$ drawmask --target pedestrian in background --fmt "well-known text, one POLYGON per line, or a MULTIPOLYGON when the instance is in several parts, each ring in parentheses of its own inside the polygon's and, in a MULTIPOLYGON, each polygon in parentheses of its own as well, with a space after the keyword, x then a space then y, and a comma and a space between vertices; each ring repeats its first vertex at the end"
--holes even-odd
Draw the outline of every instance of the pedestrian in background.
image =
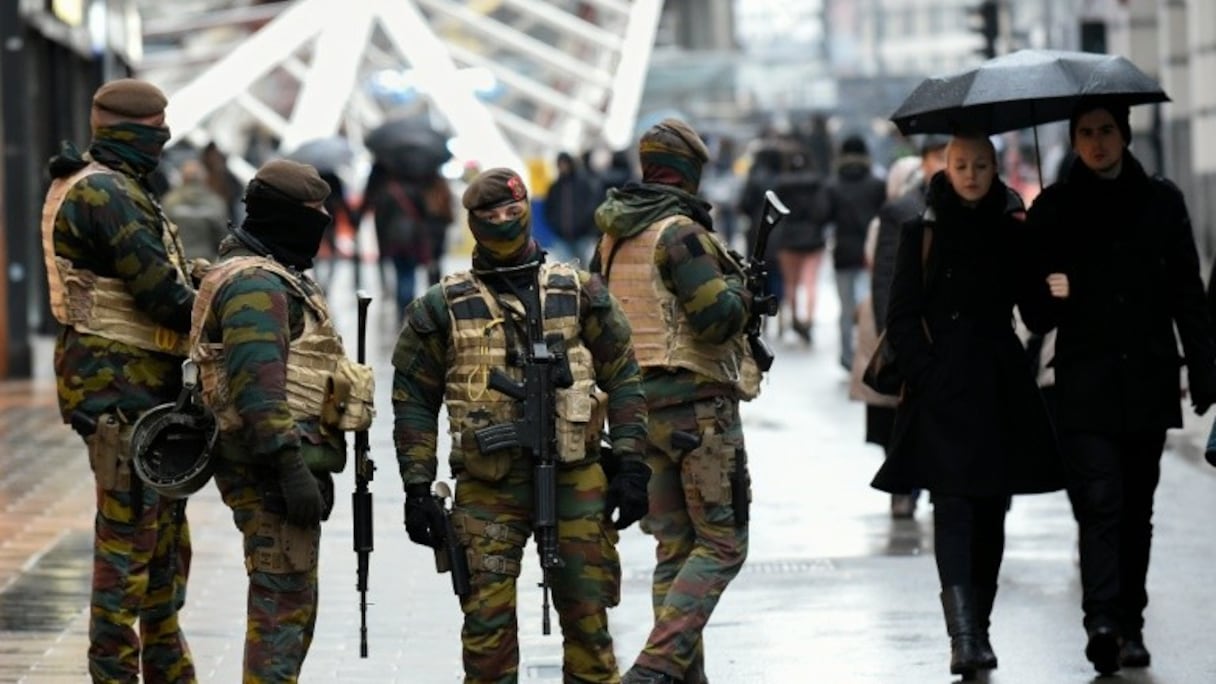
MULTIPOLYGON (((877 217, 879 225, 874 247, 873 266, 872 301, 878 335, 885 331, 889 298, 900 236, 904 224, 920 217, 925 209, 925 199, 929 182, 937 173, 946 168, 945 149, 950 137, 942 135, 927 135, 920 141, 920 167, 916 183, 897 198, 883 204, 877 217)), ((915 488, 907 492, 891 493, 891 516, 898 518, 908 518, 914 516, 921 490, 915 488)), ((894 425, 894 411, 885 417, 880 410, 873 415, 875 436, 883 436, 883 443, 889 450, 890 434, 894 425)), ((871 427, 868 421, 867 433, 871 427)))
POLYGON ((213 262, 217 256, 219 242, 227 235, 230 215, 224 199, 214 192, 206 183, 206 171, 201 162, 194 159, 189 159, 182 163, 180 170, 180 184, 165 195, 163 205, 166 215, 176 225, 186 255, 191 259, 200 258, 213 262))
MULTIPOLYGON (((866 403, 865 442, 882 447, 885 455, 891 436, 898 398, 879 394, 863 383, 864 370, 878 346, 878 339, 885 327, 885 320, 876 316, 875 305, 881 290, 884 316, 886 311, 886 296, 893 273, 895 245, 890 245, 890 258, 883 262, 881 272, 875 263, 875 253, 881 240, 897 244, 901 226, 883 222, 882 210, 873 218, 868 229, 865 247, 866 261, 876 288, 858 305, 857 337, 851 371, 849 397, 866 403)), ((884 210, 906 192, 921 187, 920 173, 921 159, 917 155, 897 159, 892 165, 887 177, 887 195, 889 199, 883 206, 884 210)), ((891 516, 897 519, 913 518, 918 493, 891 494, 891 516)))
MULTIPOLYGON (((782 157, 783 169, 774 180, 774 189, 790 211, 771 238, 775 246, 782 283, 781 292, 790 314, 790 327, 806 345, 813 344, 813 325, 817 299, 819 272, 823 259, 826 243, 821 217, 823 213, 820 202, 823 180, 817 170, 810 165, 810 158, 802 147, 786 148, 782 157)), ((758 217, 762 205, 758 205, 750 216, 758 217)), ((759 193, 762 202, 763 188, 759 193)))
POLYGON ((1160 462, 1167 429, 1182 426, 1179 365, 1187 365, 1192 406, 1202 415, 1216 399, 1216 343, 1199 273, 1199 260, 1183 195, 1171 181, 1148 174, 1127 147, 1132 140, 1127 106, 1096 100, 1082 100, 1070 119, 1070 140, 1077 157, 1063 178, 1040 194, 1029 215, 1054 303, 1040 320, 1024 313, 1027 324, 1034 333, 1058 329, 1054 356, 1056 417, 1079 534, 1086 656, 1100 674, 1110 674, 1122 667, 1146 667, 1152 661, 1143 634, 1154 494, 1160 477, 1160 462), (1178 356, 1179 337, 1185 357, 1178 356))
POLYGON ((592 253, 598 234, 595 227, 594 212, 602 196, 602 192, 596 179, 582 169, 570 154, 563 152, 557 156, 557 177, 549 187, 544 203, 544 214, 546 223, 554 233, 555 240, 548 250, 555 261, 567 262, 576 261, 586 264, 592 253))
POLYGON ((643 184, 612 191, 595 215, 603 236, 591 268, 604 276, 630 322, 648 409, 646 457, 651 470, 649 511, 642 528, 656 538, 656 562, 653 587, 654 625, 638 658, 622 680, 623 684, 705 683, 703 632, 723 592, 742 567, 747 553, 750 485, 738 402, 757 396, 760 376, 750 358, 744 332, 750 313, 751 299, 740 266, 713 232, 708 203, 696 196, 708 151, 698 134, 683 121, 667 118, 644 133, 639 142, 643 184))
POLYGON ((214 142, 210 142, 199 152, 199 158, 206 170, 207 184, 212 190, 224 200, 229 213, 229 222, 233 225, 240 225, 244 215, 244 209, 241 199, 244 188, 242 183, 228 167, 227 156, 214 142))
POLYGON ((849 136, 842 142, 836 162, 836 173, 823 185, 820 210, 824 213, 816 218, 816 223, 823 226, 832 226, 832 252, 835 277, 840 304, 839 330, 840 338, 840 364, 846 371, 852 368, 854 338, 853 331, 857 316, 857 305, 869 291, 868 274, 865 262, 864 245, 869 224, 887 198, 885 181, 871 173, 871 161, 865 141, 859 136, 849 136))
POLYGON ((435 182, 431 175, 416 176, 399 173, 384 163, 378 161, 373 164, 366 186, 361 207, 355 217, 357 226, 368 211, 373 213, 382 274, 386 272, 386 266, 392 264, 393 278, 385 289, 394 291, 398 316, 402 316, 406 306, 415 298, 418 266, 430 266, 434 258, 433 242, 436 231, 428 211, 427 188, 435 182))
POLYGON ((524 359, 528 358, 529 318, 543 302, 540 324, 546 340, 569 361, 573 385, 555 391, 558 460, 556 510, 559 555, 566 563, 549 573, 563 637, 563 681, 611 683, 620 681, 605 610, 619 603, 620 581, 617 533, 646 514, 648 470, 643 460, 646 412, 628 322, 600 279, 565 263, 550 263, 532 237, 530 207, 522 178, 512 170, 494 167, 473 178, 462 198, 474 239, 473 268, 446 277, 409 306, 393 354, 394 439, 405 495, 405 528, 412 542, 437 548, 443 543, 443 518, 430 488, 437 477, 436 437, 439 412, 446 405, 453 448, 448 461, 457 484, 451 519, 469 559, 471 593, 461 599, 464 681, 473 684, 516 681, 519 661, 516 589, 525 543, 534 528, 534 464, 518 447, 482 453, 473 434, 479 429, 518 420, 524 406, 486 385, 490 372, 504 372, 514 381, 522 381, 524 359), (597 384, 606 394, 612 452, 619 465, 609 478, 599 462, 600 421, 588 413, 597 384))
POLYGON ((122 78, 102 85, 93 96, 90 118, 92 141, 84 156, 69 144, 48 165, 52 181, 43 210, 42 233, 52 312, 62 327, 55 346, 54 360, 61 416, 85 438, 95 482, 96 507, 89 623, 88 673, 97 682, 192 682, 196 679, 192 656, 178 621, 192 555, 184 503, 163 498, 133 475, 128 454, 131 426, 145 411, 178 398, 194 293, 178 235, 155 201, 145 180, 157 165, 170 134, 165 122, 166 97, 154 84, 122 78))
MULTIPOLYGON (((745 250, 748 255, 754 254, 766 190, 776 190, 776 181, 784 166, 783 155, 773 142, 764 140, 759 148, 750 152, 751 159, 736 208, 736 213, 746 218, 745 250)), ((784 290, 784 280, 778 257, 778 247, 785 224, 784 220, 773 229, 765 246, 765 252, 762 256, 767 266, 766 291, 777 301, 778 311, 776 318, 778 339, 783 335, 787 314, 792 317, 794 313, 793 306, 789 305, 784 290)))
POLYGON ((317 616, 320 525, 333 507, 332 473, 341 471, 346 463, 345 440, 339 421, 323 417, 333 378, 364 378, 364 385, 353 384, 343 402, 350 407, 357 397, 370 397, 370 376, 332 372, 346 361, 345 351, 330 318, 323 292, 304 272, 311 267, 331 218, 323 207, 332 190, 312 166, 288 160, 273 160, 261 166, 245 192, 246 218, 220 246, 220 259, 203 278, 192 316, 191 356, 199 366, 203 402, 215 416, 220 431, 214 477, 218 489, 244 539, 245 567, 248 577, 246 626, 243 669, 246 682, 296 682, 311 644, 317 616))
POLYGON ((1037 274, 1021 220, 1022 201, 996 177, 996 152, 987 137, 956 136, 947 147, 947 168, 930 181, 925 213, 903 227, 890 293, 886 332, 907 387, 897 412, 889 454, 873 480, 873 487, 895 494, 921 488, 930 490, 934 507, 934 547, 944 615, 951 642, 950 672, 969 678, 978 670, 995 668, 998 662, 989 640, 989 625, 1004 548, 1004 522, 1011 494, 1049 492, 1063 486, 1058 454, 1050 422, 1013 328, 1013 308, 1041 303, 1047 292, 1037 274))

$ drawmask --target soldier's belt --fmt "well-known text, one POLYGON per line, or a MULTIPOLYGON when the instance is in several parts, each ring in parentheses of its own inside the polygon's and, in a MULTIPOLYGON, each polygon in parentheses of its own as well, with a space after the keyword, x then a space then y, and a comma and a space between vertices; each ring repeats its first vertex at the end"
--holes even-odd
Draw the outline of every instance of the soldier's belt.
POLYGON ((523 546, 527 540, 527 536, 502 523, 488 522, 477 519, 460 512, 453 512, 452 517, 452 522, 457 534, 463 538, 480 537, 503 542, 516 546, 523 546))

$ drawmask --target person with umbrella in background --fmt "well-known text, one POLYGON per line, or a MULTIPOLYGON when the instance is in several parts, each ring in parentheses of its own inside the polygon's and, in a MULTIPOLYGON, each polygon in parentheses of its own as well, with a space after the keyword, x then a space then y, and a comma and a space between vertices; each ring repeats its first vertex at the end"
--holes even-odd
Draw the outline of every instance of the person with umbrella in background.
POLYGON ((1042 271, 1055 301, 1044 320, 1025 319, 1035 333, 1058 329, 1055 356, 1056 420, 1067 470, 1068 486, 1080 532, 1079 545, 1087 657, 1099 673, 1109 674, 1123 667, 1147 667, 1152 660, 1143 636, 1152 527, 1153 502, 1167 428, 1182 426, 1178 366, 1187 364, 1192 407, 1202 415, 1216 399, 1216 343, 1199 273, 1199 261, 1184 197, 1174 184, 1159 176, 1150 176, 1127 147, 1132 139, 1127 105, 1117 99, 1081 99, 1070 115, 1070 139, 1077 158, 1063 178, 1044 190, 1030 210, 1029 223, 1039 247, 1042 271), (1178 336, 1186 357, 1178 358, 1178 336))
POLYGON ((438 169, 452 156, 447 148, 447 138, 424 122, 413 119, 395 119, 371 131, 364 142, 375 159, 365 187, 362 203, 354 218, 356 226, 369 210, 373 213, 381 264, 391 261, 394 269, 397 310, 400 314, 415 296, 417 266, 427 266, 431 284, 439 281, 439 262, 445 250, 447 228, 454 218, 450 189, 438 169))
MULTIPOLYGON (((357 225, 353 223, 354 211, 347 199, 345 184, 338 170, 352 163, 353 152, 347 139, 338 135, 308 141, 296 148, 287 158, 314 167, 330 188, 330 194, 323 203, 332 220, 323 236, 321 248, 315 261, 325 261, 328 268, 313 267, 317 280, 322 287, 326 288, 338 256, 337 233, 341 224, 347 224, 353 230, 357 231, 357 225)), ((357 247, 353 253, 358 264, 358 251, 357 247)), ((356 283, 359 282, 356 264, 356 283)))

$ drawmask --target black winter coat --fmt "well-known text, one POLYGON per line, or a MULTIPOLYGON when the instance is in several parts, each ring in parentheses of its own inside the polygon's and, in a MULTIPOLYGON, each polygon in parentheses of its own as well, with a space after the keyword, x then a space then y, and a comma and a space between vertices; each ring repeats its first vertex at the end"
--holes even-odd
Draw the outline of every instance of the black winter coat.
POLYGON ((925 209, 924 196, 926 188, 921 184, 901 196, 886 202, 880 207, 878 214, 879 223, 872 270, 872 284, 871 289, 876 328, 880 335, 885 330, 890 290, 893 278, 901 230, 904 224, 919 217, 925 209))
POLYGON ((894 494, 924 487, 934 493, 964 496, 991 496, 1052 491, 1063 487, 1062 467, 1051 424, 1013 325, 1014 303, 1043 299, 1047 291, 1029 258, 1020 199, 998 180, 976 207, 964 207, 941 172, 932 181, 925 216, 904 225, 890 297, 886 332, 906 382, 906 396, 899 406, 888 456, 871 485, 894 494), (922 269, 922 247, 927 223, 932 225, 932 242, 926 268, 922 269))
POLYGON ((1122 173, 1115 179, 1101 179, 1081 163, 1074 163, 1066 178, 1043 191, 1029 213, 1028 221, 1042 258, 1042 275, 1061 271, 1069 277, 1070 297, 1066 300, 1051 300, 1040 316, 1026 316, 1026 324, 1037 333, 1058 327, 1054 361, 1058 430, 1116 435, 1155 432, 1181 426, 1180 365, 1175 325, 1181 338, 1193 396, 1212 398, 1216 391, 1216 362, 1211 315, 1207 309, 1190 220, 1180 190, 1166 179, 1148 176, 1137 160, 1125 149, 1122 173))
POLYGON ((818 209, 824 213, 814 222, 822 226, 833 225, 835 238, 833 252, 834 267, 838 270, 863 269, 865 260, 864 245, 869 224, 886 200, 886 183, 871 173, 868 157, 842 162, 836 175, 825 185, 818 209))

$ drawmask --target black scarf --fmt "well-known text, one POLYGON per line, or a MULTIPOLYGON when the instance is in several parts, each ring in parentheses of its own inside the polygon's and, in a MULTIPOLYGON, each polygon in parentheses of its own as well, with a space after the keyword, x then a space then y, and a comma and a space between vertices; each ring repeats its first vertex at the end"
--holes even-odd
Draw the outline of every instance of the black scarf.
POLYGON ((270 257, 283 264, 301 270, 310 269, 331 219, 329 215, 296 202, 267 197, 246 195, 247 215, 242 225, 232 231, 247 247, 262 255, 270 257))

